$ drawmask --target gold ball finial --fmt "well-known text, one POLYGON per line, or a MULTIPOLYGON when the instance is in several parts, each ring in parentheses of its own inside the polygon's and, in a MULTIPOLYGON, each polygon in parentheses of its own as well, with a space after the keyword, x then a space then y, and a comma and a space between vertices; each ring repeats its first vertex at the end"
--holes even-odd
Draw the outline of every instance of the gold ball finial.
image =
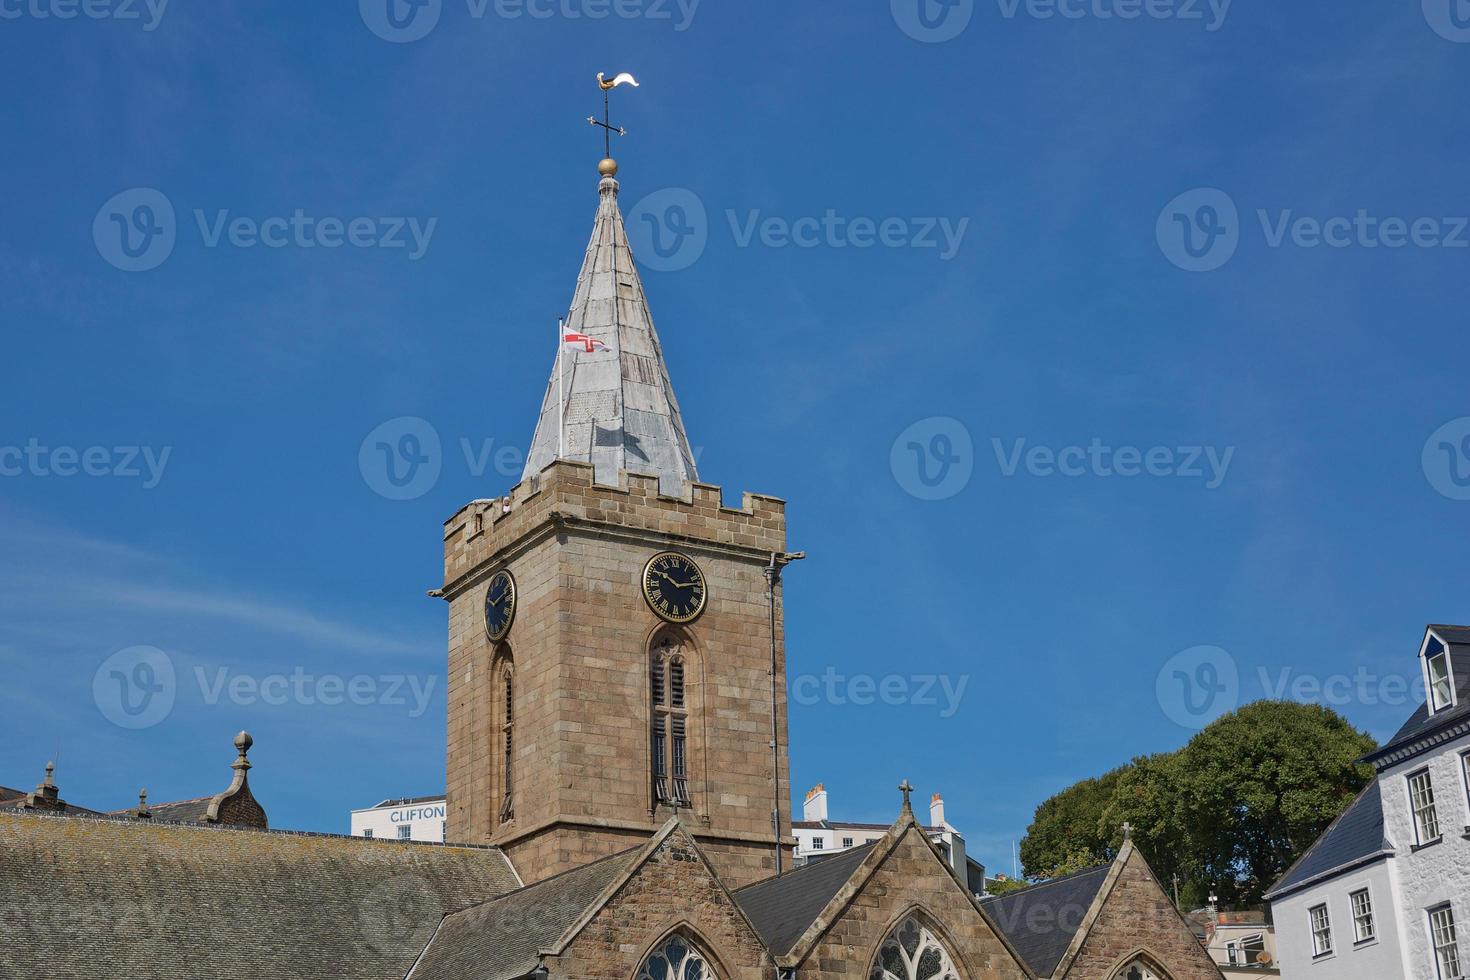
POLYGON ((609 157, 601 160, 598 166, 599 174, 605 177, 614 177, 618 172, 618 166, 617 161, 609 157))

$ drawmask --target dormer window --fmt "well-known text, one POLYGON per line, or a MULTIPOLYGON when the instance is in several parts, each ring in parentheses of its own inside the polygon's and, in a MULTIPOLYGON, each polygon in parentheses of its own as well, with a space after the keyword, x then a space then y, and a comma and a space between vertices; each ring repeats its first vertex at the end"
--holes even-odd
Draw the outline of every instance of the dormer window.
POLYGON ((1455 692, 1449 651, 1438 638, 1431 633, 1427 639, 1424 653, 1427 669, 1428 699, 1431 714, 1454 706, 1455 692))

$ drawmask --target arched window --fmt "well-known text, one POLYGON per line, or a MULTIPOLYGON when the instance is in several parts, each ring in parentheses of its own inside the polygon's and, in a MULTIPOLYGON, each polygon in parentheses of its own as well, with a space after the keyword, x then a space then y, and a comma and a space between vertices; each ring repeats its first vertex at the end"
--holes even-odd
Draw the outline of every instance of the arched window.
POLYGON ((514 761, 515 727, 514 672, 511 658, 506 654, 502 659, 498 673, 499 685, 498 709, 500 717, 499 734, 502 752, 501 779, 501 799, 498 822, 505 823, 514 817, 514 761))
POLYGON ((1114 980, 1169 980, 1165 976, 1155 971, 1151 963, 1140 957, 1127 965, 1116 974, 1114 980))
POLYGON ((652 952, 639 970, 636 980, 719 980, 718 975, 707 958, 686 937, 676 933, 664 941, 652 952))
POLYGON ((689 787, 689 700, 686 688, 688 657, 682 637, 675 632, 664 632, 656 638, 650 653, 651 759, 652 792, 654 803, 688 808, 692 802, 689 787))
POLYGON ((916 916, 910 915, 900 922, 883 942, 871 972, 870 980, 959 980, 959 975, 948 952, 938 938, 916 916))

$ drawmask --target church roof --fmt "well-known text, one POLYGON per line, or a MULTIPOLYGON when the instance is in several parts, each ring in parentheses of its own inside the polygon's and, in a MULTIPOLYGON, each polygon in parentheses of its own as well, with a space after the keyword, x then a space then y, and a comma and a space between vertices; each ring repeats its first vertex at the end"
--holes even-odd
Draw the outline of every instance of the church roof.
POLYGON ((847 884, 879 841, 843 851, 832 857, 746 887, 736 892, 737 901, 772 953, 777 956, 787 954, 826 908, 836 894, 847 884))
POLYGON ((445 913, 514 890, 520 882, 500 850, 122 819, 0 812, 0 921, 5 924, 5 975, 73 980, 136 977, 152 980, 196 980, 201 977, 288 978, 295 980, 403 980, 445 913))
POLYGON ((553 944, 581 918, 611 884, 644 852, 642 846, 565 872, 509 894, 446 916, 409 980, 511 980, 529 975, 538 965, 540 952, 553 944))
POLYGON ((1007 895, 985 899, 981 905, 1010 942, 1015 950, 1038 977, 1051 977, 1071 946, 1096 898, 1108 880, 1115 865, 1110 864, 1055 879, 1007 895))
POLYGON ((600 201, 592 234, 571 306, 565 333, 583 335, 601 344, 564 345, 548 386, 522 479, 534 477, 559 457, 593 464, 597 483, 618 486, 620 470, 657 476, 665 493, 680 495, 685 485, 698 479, 692 452, 617 202, 619 183, 612 177, 604 177, 599 187, 600 201))

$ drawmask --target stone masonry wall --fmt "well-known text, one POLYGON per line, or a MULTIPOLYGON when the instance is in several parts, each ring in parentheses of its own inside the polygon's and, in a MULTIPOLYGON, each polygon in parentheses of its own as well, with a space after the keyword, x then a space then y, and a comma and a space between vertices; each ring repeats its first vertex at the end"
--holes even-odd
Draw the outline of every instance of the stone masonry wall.
POLYGON ((584 980, 630 980, 649 951, 675 928, 695 938, 695 945, 716 961, 712 964, 721 980, 769 980, 774 970, 762 944, 725 891, 716 883, 681 829, 677 829, 607 905, 602 908, 562 955, 547 962, 551 977, 584 980))
POLYGON ((784 503, 748 494, 740 510, 722 507, 720 489, 696 484, 684 500, 659 495, 657 480, 625 473, 625 488, 594 486, 591 467, 562 460, 503 500, 472 503, 446 524, 446 597, 449 601, 448 839, 505 846, 528 883, 629 846, 629 835, 650 837, 671 813, 650 800, 648 645, 661 623, 642 599, 640 577, 647 560, 661 550, 679 550, 693 557, 705 572, 710 596, 705 614, 683 630, 688 638, 689 744, 693 813, 685 817, 723 869, 728 854, 732 886, 769 875, 761 855, 772 851, 771 812, 778 806, 789 838, 789 769, 787 765, 784 645, 778 626, 777 713, 782 749, 780 795, 773 789, 769 615, 762 572, 770 553, 785 548, 784 503), (514 659, 516 687, 515 815, 509 824, 500 824, 500 735, 490 647, 483 625, 484 589, 490 576, 504 566, 512 570, 518 585, 518 611, 505 645, 514 659))
POLYGON ((1065 980, 1113 980, 1112 971, 1124 965, 1122 960, 1141 949, 1151 950, 1172 980, 1221 980, 1221 973, 1176 911, 1172 901, 1155 879, 1143 858, 1135 852, 1128 861, 1075 961, 1065 975, 1065 980))
POLYGON ((864 978, 881 942, 903 913, 918 905, 933 921, 967 980, 1024 980, 1025 974, 990 926, 922 838, 920 830, 910 826, 895 849, 845 909, 798 969, 800 976, 831 980, 864 978))

